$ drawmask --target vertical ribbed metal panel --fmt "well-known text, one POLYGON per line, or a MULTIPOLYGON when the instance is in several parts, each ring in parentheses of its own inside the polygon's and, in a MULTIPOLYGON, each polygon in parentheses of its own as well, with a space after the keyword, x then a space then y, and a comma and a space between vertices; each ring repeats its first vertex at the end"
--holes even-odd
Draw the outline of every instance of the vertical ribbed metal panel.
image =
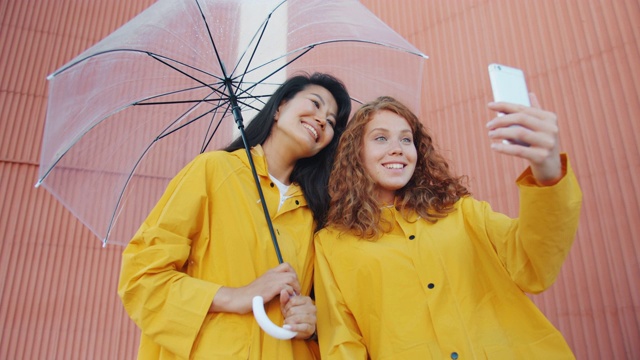
POLYGON ((45 76, 111 32, 151 4, 152 0, 85 1, 71 0, 45 2, 32 0, 20 1, 0 0, 0 176, 0 268, 0 359, 135 359, 139 334, 135 326, 126 315, 115 291, 120 264, 121 247, 101 248, 99 241, 43 189, 34 189, 45 115, 47 90, 45 76))
MULTIPOLYGON (((559 113, 562 149, 569 153, 584 192, 583 214, 576 242, 556 284, 544 294, 531 297, 563 333, 579 359, 640 358, 640 293, 637 285, 640 278, 639 247, 635 234, 640 233, 640 150, 635 138, 640 132, 640 25, 640 6, 636 0, 532 1, 500 0, 362 0, 364 4, 429 56, 423 84, 423 119, 459 174, 468 174, 475 197, 490 201, 495 208, 515 217, 519 205, 513 181, 526 163, 492 154, 483 124, 493 115, 484 106, 491 99, 486 68, 492 61, 525 68, 530 89, 538 94, 543 106, 559 113)), ((134 359, 139 333, 125 314, 115 292, 120 262, 120 247, 100 248, 100 243, 43 189, 34 189, 46 106, 47 75, 154 2, 150 0, 95 0, 20 1, 0 0, 0 202, 0 291, 0 359, 134 359)))
POLYGON ((404 1, 362 0, 364 4, 430 57, 424 76, 423 109, 424 121, 459 174, 469 174, 473 193, 478 198, 490 201, 494 208, 517 217, 518 197, 513 182, 526 163, 491 153, 484 124, 492 115, 484 105, 492 99, 487 74, 487 64, 496 62, 523 68, 527 75, 530 90, 536 92, 543 106, 558 113, 561 130, 561 149, 568 152, 584 192, 584 204, 578 236, 557 283, 544 294, 531 297, 565 336, 579 359, 640 359, 640 263, 640 247, 637 242, 640 224, 640 147, 636 138, 640 133, 640 5, 636 0, 568 1, 545 0, 527 1, 504 0, 404 1))

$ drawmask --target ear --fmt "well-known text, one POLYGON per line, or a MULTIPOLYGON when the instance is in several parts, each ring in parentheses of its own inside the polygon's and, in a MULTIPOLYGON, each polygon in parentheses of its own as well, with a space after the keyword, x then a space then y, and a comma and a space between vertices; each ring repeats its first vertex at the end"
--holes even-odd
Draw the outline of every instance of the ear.
POLYGON ((274 115, 274 121, 278 121, 279 120, 280 112, 281 108, 287 103, 287 100, 282 100, 277 109, 274 115))

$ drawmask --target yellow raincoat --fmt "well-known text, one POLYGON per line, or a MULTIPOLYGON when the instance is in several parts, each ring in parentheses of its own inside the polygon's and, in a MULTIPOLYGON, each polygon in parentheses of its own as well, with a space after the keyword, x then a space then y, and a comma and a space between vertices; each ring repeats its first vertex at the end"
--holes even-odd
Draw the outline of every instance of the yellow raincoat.
MULTIPOLYGON (((129 315, 142 331, 138 358, 146 359, 313 359, 318 343, 299 340, 278 340, 267 335, 259 328, 252 314, 207 313, 215 294, 222 286, 239 287, 247 285, 278 263, 245 151, 241 149, 231 153, 219 151, 202 154, 185 167, 170 183, 164 194, 124 251, 118 292, 129 315)), ((262 148, 258 145, 252 152, 284 260, 296 270, 302 289, 302 294, 308 295, 311 288, 313 260, 313 218, 299 186, 293 183, 287 193, 289 197, 278 211, 280 193, 269 178, 262 148)), ((279 326, 284 322, 276 297, 266 305, 268 316, 279 326)))
POLYGON ((457 202, 454 212, 432 224, 415 216, 407 222, 394 208, 386 208, 383 215, 396 223, 393 232, 375 241, 366 241, 330 228, 321 230, 316 236, 315 290, 321 353, 323 359, 546 359, 573 359, 572 353, 562 336, 524 293, 538 293, 548 288, 555 280, 572 243, 577 229, 582 195, 575 177, 563 155, 564 176, 559 183, 548 187, 538 187, 529 169, 517 181, 520 191, 520 218, 513 219, 492 211, 489 204, 466 197, 457 202))

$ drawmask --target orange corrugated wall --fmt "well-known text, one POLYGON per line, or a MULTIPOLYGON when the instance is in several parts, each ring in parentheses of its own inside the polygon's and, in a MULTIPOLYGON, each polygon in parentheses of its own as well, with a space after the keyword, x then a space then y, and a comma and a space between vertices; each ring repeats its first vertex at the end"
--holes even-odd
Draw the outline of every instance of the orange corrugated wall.
MULTIPOLYGON (((583 212, 576 242, 556 284, 548 291, 532 298, 563 333, 579 359, 640 359, 640 246, 637 240, 640 226, 640 152, 636 136, 640 134, 640 5, 637 0, 539 0, 533 1, 499 0, 362 0, 365 5, 429 56, 423 80, 423 118, 457 173, 469 175, 473 193, 509 215, 517 215, 517 192, 512 182, 524 166, 522 162, 492 154, 483 124, 491 115, 484 106, 491 99, 486 69, 488 63, 499 62, 525 69, 530 89, 537 93, 544 107, 559 113, 562 149, 568 152, 584 192, 583 212)), ((139 333, 124 312, 115 292, 121 248, 112 246, 102 249, 100 242, 43 189, 35 189, 47 93, 45 76, 152 4, 152 0, 93 0, 20 1, 0 0, 0 268, 0 359, 135 359, 139 333)))

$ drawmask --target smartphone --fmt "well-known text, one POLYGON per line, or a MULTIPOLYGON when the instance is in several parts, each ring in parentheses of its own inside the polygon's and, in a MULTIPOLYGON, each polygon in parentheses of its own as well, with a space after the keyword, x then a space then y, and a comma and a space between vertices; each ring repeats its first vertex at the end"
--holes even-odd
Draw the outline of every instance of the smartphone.
MULTIPOLYGON (((527 87, 524 72, 520 69, 504 65, 494 63, 489 65, 488 69, 494 100, 496 102, 508 102, 527 106, 531 106, 527 87)), ((505 142, 525 146, 529 146, 529 144, 514 140, 505 140, 505 142)), ((503 113, 499 113, 498 116, 504 115, 503 113)))

